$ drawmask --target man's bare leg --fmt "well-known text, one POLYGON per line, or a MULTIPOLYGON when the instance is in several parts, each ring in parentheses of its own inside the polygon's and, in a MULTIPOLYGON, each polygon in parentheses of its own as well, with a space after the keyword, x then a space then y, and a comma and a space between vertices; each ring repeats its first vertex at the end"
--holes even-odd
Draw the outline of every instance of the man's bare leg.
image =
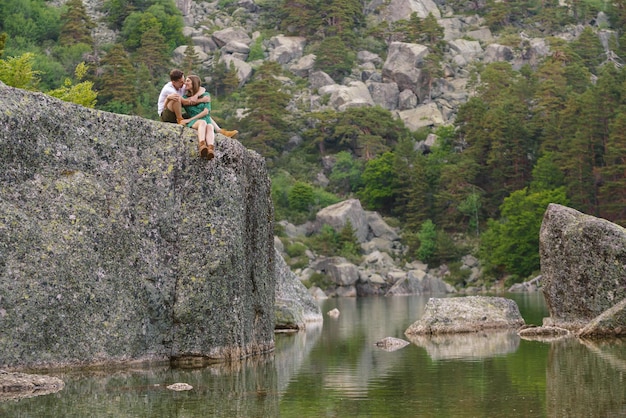
POLYGON ((179 123, 183 120, 182 113, 182 106, 180 101, 178 101, 170 100, 167 104, 167 108, 175 114, 176 116, 177 123, 179 123))

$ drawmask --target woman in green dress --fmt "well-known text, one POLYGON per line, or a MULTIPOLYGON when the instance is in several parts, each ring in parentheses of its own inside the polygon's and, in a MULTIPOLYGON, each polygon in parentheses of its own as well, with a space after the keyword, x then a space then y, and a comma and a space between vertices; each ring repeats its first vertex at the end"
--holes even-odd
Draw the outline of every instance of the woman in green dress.
MULTIPOLYGON (((198 131, 198 146, 201 157, 210 160, 214 158, 215 154, 215 139, 214 126, 210 117, 211 101, 183 107, 189 118, 180 121, 180 123, 198 131)), ((190 75, 185 79, 186 93, 187 96, 194 96, 200 89, 200 78, 195 75, 190 75)), ((200 97, 208 96, 211 97, 209 93, 205 91, 200 97)))

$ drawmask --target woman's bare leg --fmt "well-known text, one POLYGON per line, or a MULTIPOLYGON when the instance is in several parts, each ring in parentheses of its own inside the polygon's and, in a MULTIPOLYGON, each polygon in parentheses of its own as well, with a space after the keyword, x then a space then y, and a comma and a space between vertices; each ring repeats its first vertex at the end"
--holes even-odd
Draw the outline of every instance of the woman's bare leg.
POLYGON ((215 146, 214 148, 215 141, 214 137, 215 139, 214 126, 211 124, 207 124, 206 127, 206 136, 205 136, 208 149, 208 155, 207 157, 209 160, 214 158, 214 154, 215 146))

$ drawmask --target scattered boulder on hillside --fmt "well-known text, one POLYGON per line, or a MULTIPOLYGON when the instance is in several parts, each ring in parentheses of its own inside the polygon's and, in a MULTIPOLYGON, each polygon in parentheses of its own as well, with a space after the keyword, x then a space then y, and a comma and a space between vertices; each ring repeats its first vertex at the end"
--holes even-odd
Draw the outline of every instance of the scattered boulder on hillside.
POLYGON ((306 38, 302 37, 298 37, 280 35, 270 38, 270 44, 272 48, 270 52, 269 59, 283 65, 290 63, 302 57, 304 48, 306 44, 306 38))
POLYGON ((361 205, 359 199, 349 199, 321 209, 316 216, 316 223, 317 225, 316 232, 319 231, 324 224, 331 225, 338 233, 342 229, 350 222, 358 242, 361 243, 366 241, 369 232, 366 214, 361 205))
POLYGON ((515 302, 509 299, 498 297, 476 296, 468 296, 456 298, 430 298, 426 305, 424 315, 405 331, 405 335, 441 334, 474 332, 492 329, 517 329, 524 325, 524 321, 515 302))
POLYGON ((424 77, 420 68, 423 64, 424 60, 428 53, 428 48, 424 45, 400 42, 392 42, 389 47, 387 58, 383 66, 382 72, 383 82, 395 82, 400 91, 407 89, 412 90, 421 101, 424 96, 420 86, 424 85, 424 77))
POLYGON ((601 314, 626 298, 626 230, 620 226, 606 220, 587 215, 562 205, 550 204, 545 212, 540 232, 540 251, 543 291, 550 317, 544 319, 544 326, 557 326, 573 330, 580 330, 601 314))

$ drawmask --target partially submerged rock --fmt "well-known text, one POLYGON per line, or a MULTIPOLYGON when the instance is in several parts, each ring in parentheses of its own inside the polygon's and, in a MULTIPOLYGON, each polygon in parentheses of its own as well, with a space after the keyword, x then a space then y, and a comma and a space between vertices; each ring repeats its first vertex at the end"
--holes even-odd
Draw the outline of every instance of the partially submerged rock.
MULTIPOLYGON (((550 204, 545 212, 540 232, 540 250, 543 291, 550 317, 543 320, 545 325, 556 326, 576 331, 586 326, 589 322, 620 301, 626 299, 626 230, 620 226, 606 220, 587 215, 562 205, 550 204)), ((604 332, 615 335, 617 329, 610 330, 607 320, 602 320, 602 326, 594 326, 594 333, 604 332)), ((589 328, 586 333, 592 332, 589 328)))
POLYGON ((374 343, 376 346, 386 351, 395 351, 404 347, 410 343, 402 339, 391 337, 386 337, 374 343))
POLYGON ((175 384, 168 385, 166 388, 173 391, 185 391, 192 390, 193 388, 194 387, 186 383, 173 383, 175 384))
POLYGON ((625 299, 611 308, 605 311, 582 328, 578 334, 579 337, 604 336, 621 336, 626 335, 626 299, 625 299))
POLYGON ((333 318, 338 318, 340 315, 340 311, 336 308, 333 309, 327 312, 327 315, 333 318))
POLYGON ((58 392, 64 388, 64 382, 58 377, 44 375, 9 372, 0 370, 0 401, 5 400, 12 400, 37 396, 58 392))
POLYGON ((530 327, 522 329, 517 333, 520 337, 526 340, 549 342, 555 341, 564 338, 571 337, 572 333, 568 330, 564 328, 557 327, 551 326, 543 326, 541 327, 530 327))
POLYGON ((454 298, 430 298, 426 305, 422 318, 414 323, 405 331, 405 335, 460 333, 474 332, 491 329, 517 329, 525 324, 517 305, 513 300, 499 297, 475 296, 454 298))

